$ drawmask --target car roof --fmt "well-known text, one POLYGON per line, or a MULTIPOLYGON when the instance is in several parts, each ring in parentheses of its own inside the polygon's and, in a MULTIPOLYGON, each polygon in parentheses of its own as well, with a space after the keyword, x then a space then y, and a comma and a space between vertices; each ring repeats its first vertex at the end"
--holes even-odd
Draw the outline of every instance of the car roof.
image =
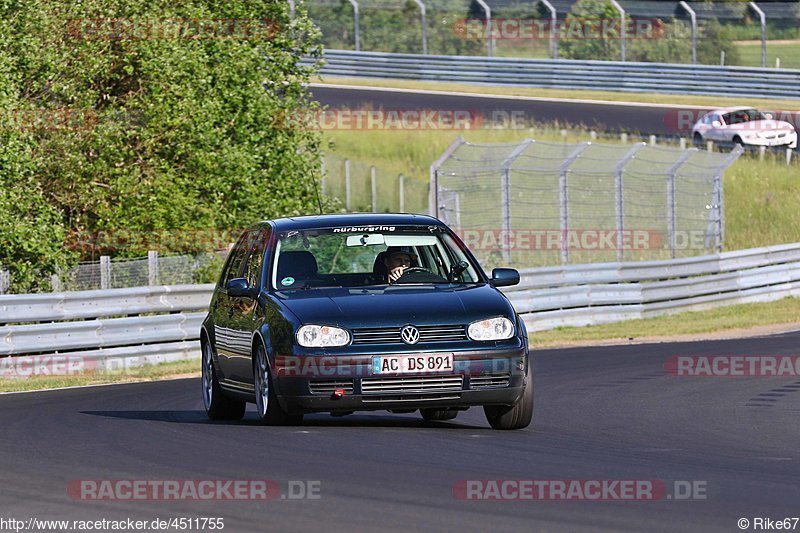
POLYGON ((281 218, 263 221, 256 226, 263 226, 269 224, 273 225, 276 231, 299 230, 306 230, 324 228, 350 226, 358 227, 371 226, 431 225, 446 227, 444 223, 437 219, 428 215, 406 214, 346 213, 348 214, 327 214, 281 218))

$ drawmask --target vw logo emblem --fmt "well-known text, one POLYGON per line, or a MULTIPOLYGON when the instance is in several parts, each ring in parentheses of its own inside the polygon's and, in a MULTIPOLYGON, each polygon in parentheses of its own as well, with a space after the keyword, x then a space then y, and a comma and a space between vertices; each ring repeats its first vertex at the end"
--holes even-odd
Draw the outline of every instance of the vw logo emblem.
POLYGON ((419 341, 420 337, 420 332, 415 326, 411 325, 406 325, 401 330, 401 338, 405 344, 415 344, 419 341))

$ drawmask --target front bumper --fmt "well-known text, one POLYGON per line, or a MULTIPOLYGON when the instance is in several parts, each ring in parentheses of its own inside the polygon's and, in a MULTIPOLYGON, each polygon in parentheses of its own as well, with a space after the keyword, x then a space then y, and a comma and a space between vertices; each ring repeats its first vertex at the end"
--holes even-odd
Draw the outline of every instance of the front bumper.
POLYGON ((779 147, 783 147, 796 148, 798 139, 796 131, 791 133, 788 133, 781 137, 777 135, 766 138, 760 136, 746 137, 742 137, 744 144, 754 146, 779 147))
POLYGON ((274 364, 273 384, 283 409, 290 413, 337 412, 431 408, 465 408, 470 406, 515 403, 524 391, 527 352, 524 347, 512 350, 429 352, 424 354, 454 353, 454 371, 446 373, 437 372, 420 374, 376 375, 372 373, 372 355, 288 358, 277 357, 274 364))

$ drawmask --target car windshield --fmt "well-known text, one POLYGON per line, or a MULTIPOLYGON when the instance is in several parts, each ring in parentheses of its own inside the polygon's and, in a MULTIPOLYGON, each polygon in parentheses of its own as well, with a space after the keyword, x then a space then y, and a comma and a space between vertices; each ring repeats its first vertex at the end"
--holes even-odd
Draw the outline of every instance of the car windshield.
POLYGON ((416 227, 372 226, 290 231, 280 234, 275 250, 271 284, 277 290, 306 289, 329 287, 352 287, 393 284, 466 284, 480 282, 480 277, 476 267, 447 231, 435 226, 416 227))
POLYGON ((733 112, 725 116, 726 123, 730 125, 758 120, 765 120, 766 118, 764 114, 754 109, 747 109, 733 112))

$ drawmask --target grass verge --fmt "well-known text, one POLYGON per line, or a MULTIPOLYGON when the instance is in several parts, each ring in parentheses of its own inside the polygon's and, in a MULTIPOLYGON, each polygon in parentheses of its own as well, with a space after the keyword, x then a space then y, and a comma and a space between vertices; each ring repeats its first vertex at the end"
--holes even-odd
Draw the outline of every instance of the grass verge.
POLYGON ((58 376, 48 375, 0 379, 0 392, 11 392, 104 384, 151 381, 179 377, 200 376, 200 364, 199 359, 165 363, 128 368, 120 371, 100 372, 88 372, 74 375, 58 376))
POLYGON ((733 106, 751 106, 771 110, 800 110, 800 100, 794 99, 741 98, 657 93, 646 93, 576 90, 550 89, 523 87, 513 87, 498 85, 475 85, 458 83, 418 81, 408 80, 352 78, 326 76, 312 80, 318 83, 408 89, 461 92, 468 93, 563 99, 578 99, 617 102, 634 102, 667 105, 687 105, 706 106, 710 108, 733 106))
POLYGON ((775 302, 736 305, 700 311, 684 312, 671 315, 599 325, 579 327, 565 327, 539 332, 530 332, 531 346, 537 348, 555 347, 604 341, 617 341, 627 343, 632 341, 663 340, 683 336, 692 336, 702 338, 723 338, 727 336, 746 336, 750 334, 764 334, 787 329, 794 325, 800 330, 800 298, 789 297, 775 302), (765 326, 771 327, 764 329, 758 329, 765 326))

